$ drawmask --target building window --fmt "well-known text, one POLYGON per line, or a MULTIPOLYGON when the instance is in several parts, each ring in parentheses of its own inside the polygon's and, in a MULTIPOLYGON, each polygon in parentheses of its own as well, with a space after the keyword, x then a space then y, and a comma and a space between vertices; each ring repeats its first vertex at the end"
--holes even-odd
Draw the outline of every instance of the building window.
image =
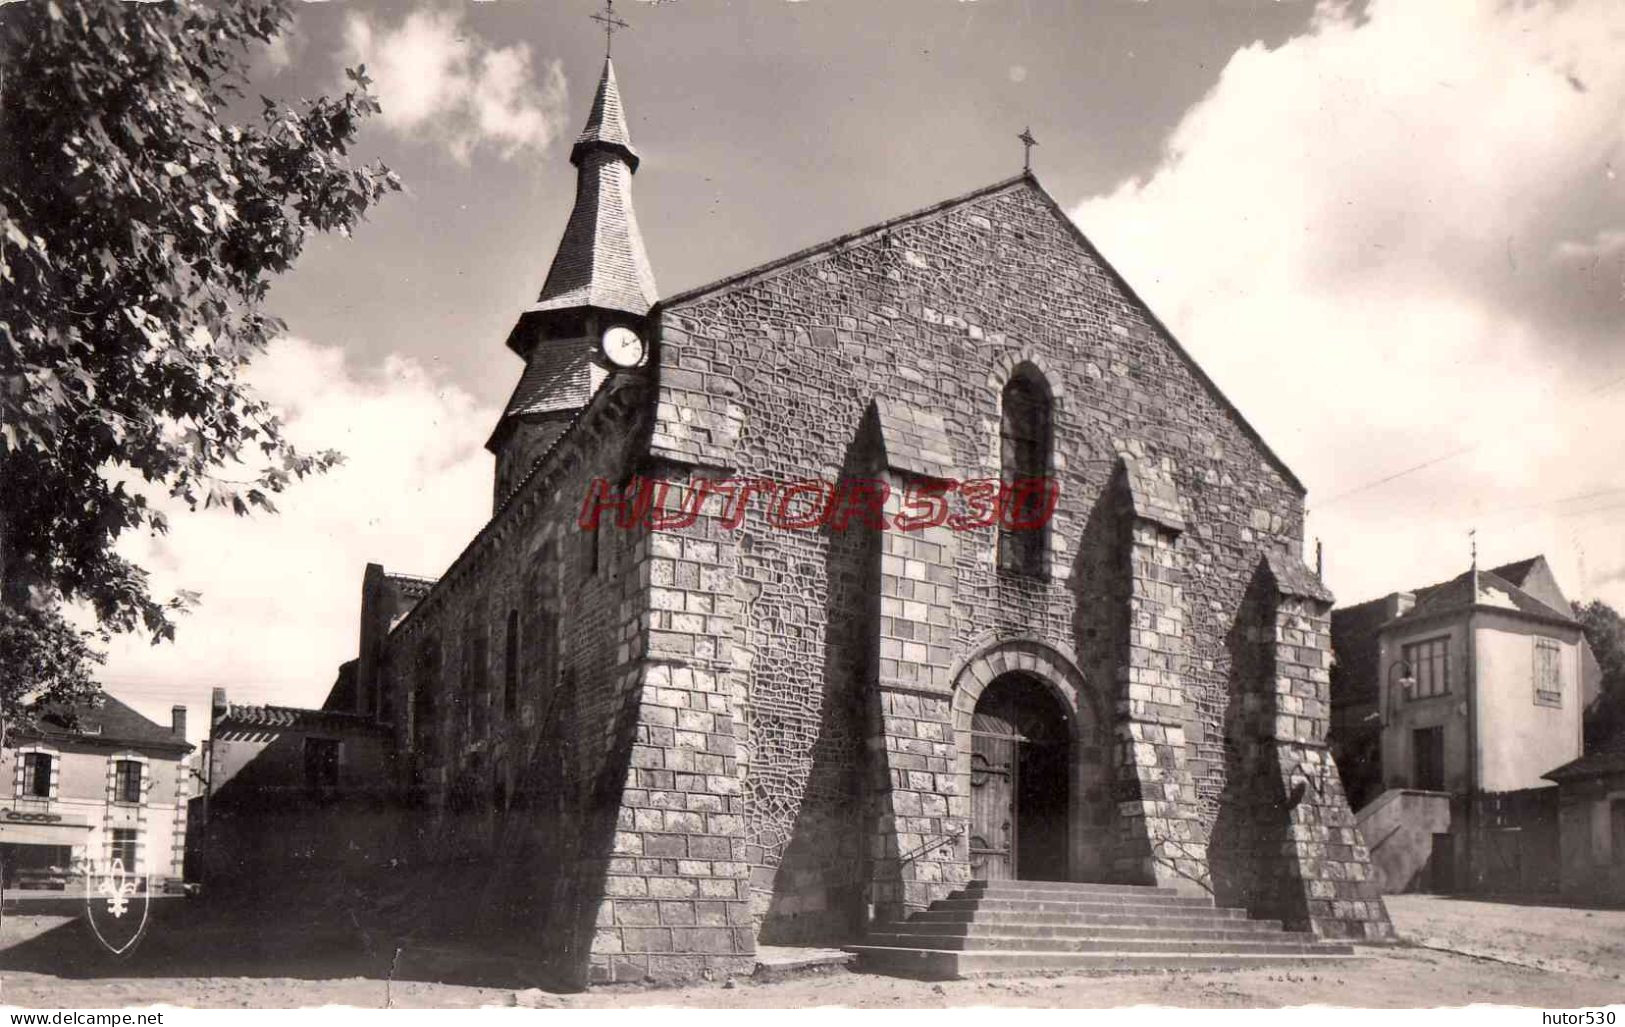
POLYGON ((1052 404, 1050 391, 1042 376, 1031 365, 1019 368, 1004 388, 1001 400, 1001 482, 1004 487, 998 543, 999 569, 1014 574, 1037 576, 1044 574, 1048 533, 1047 516, 1050 500, 1048 479, 1052 438, 1052 404))
POLYGON ((24 753, 23 797, 50 799, 51 793, 51 779, 54 760, 50 754, 37 752, 24 753))
POLYGON ((1556 640, 1545 638, 1536 638, 1534 653, 1534 702, 1539 705, 1560 707, 1562 703, 1561 674, 1560 670, 1561 646, 1556 640))
POLYGON ((307 788, 313 790, 335 790, 338 786, 340 744, 339 740, 307 737, 304 741, 304 773, 307 788))
POLYGON ((558 620, 556 615, 552 610, 544 608, 538 614, 537 642, 540 656, 539 663, 539 670, 536 677, 540 685, 539 692, 543 699, 552 692, 557 679, 559 663, 558 620))
POLYGON ((377 719, 384 723, 393 723, 395 718, 395 683, 391 665, 391 657, 389 651, 382 651, 375 664, 375 690, 377 719))
POLYGON ((1424 790, 1443 791, 1445 786, 1444 761, 1444 743, 1443 728, 1437 726, 1414 730, 1412 734, 1412 751, 1414 771, 1413 787, 1424 790))
POLYGON ((1415 683, 1411 695, 1414 700, 1448 694, 1450 690, 1449 679, 1449 638, 1441 637, 1403 646, 1403 659, 1415 683))
POLYGON ((510 718, 517 710, 519 638, 519 616, 517 610, 509 610, 507 618, 505 644, 503 710, 510 718))
POLYGON ((122 803, 140 803, 142 798, 142 777, 143 767, 140 762, 133 760, 117 760, 115 766, 115 801, 122 803))
POLYGON ((119 862, 126 873, 136 873, 138 868, 137 843, 138 832, 133 829, 122 829, 116 828, 111 831, 112 837, 110 859, 119 862))
POLYGON ((465 661, 462 699, 464 706, 464 724, 470 742, 483 739, 488 732, 490 699, 488 657, 488 643, 481 627, 482 633, 465 641, 464 657, 465 661))
POLYGON ((1611 851, 1612 862, 1616 864, 1625 864, 1625 798, 1615 798, 1610 801, 1611 851))
POLYGON ((426 642, 421 653, 416 683, 412 696, 411 719, 411 734, 413 750, 423 765, 432 765, 438 760, 438 713, 435 691, 437 687, 440 661, 440 648, 435 640, 426 642))

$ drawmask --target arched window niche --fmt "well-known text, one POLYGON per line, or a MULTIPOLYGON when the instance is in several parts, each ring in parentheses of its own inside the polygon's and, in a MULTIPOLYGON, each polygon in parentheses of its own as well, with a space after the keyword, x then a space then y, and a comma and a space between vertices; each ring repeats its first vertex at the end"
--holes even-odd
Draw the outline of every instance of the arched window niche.
POLYGON ((1051 480, 1054 396, 1044 375, 1030 363, 1016 366, 1001 395, 1000 444, 1001 481, 1005 488, 1006 501, 1001 513, 998 534, 998 566, 1002 573, 1040 578, 1048 574, 1049 513, 1054 484, 1051 480))

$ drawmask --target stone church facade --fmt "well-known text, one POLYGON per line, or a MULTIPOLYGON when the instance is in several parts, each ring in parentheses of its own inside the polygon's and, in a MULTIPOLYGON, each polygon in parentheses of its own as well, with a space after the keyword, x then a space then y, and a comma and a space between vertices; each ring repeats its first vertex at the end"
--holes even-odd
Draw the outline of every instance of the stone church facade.
POLYGON ((873 919, 903 917, 976 877, 1165 884, 1331 937, 1380 940, 1392 934, 1327 747, 1330 595, 1300 562, 1304 489, 1029 173, 695 290, 660 299, 637 228, 630 186, 640 158, 627 132, 614 71, 607 61, 588 124, 570 156, 580 173, 575 207, 537 305, 522 313, 507 342, 526 367, 491 441, 497 480, 491 521, 433 584, 368 569, 355 704, 394 728, 400 789, 417 825, 402 847, 488 866, 494 900, 560 980, 601 981, 749 970, 759 944, 851 943, 873 919), (969 482, 1054 481, 1054 512, 1040 528, 979 523, 969 482), (804 502, 861 491, 886 515, 794 519, 762 482, 799 487, 804 502), (940 496, 948 523, 894 526, 922 496, 940 496), (760 489, 737 517, 740 481, 760 489), (637 496, 656 498, 656 509, 631 517, 637 496))

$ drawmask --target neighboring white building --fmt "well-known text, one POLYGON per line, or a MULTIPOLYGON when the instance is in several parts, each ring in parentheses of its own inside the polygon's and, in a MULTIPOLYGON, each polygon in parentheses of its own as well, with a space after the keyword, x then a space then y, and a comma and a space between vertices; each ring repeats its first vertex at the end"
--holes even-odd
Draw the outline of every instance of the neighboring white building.
POLYGON ((1487 570, 1475 567, 1446 582, 1332 611, 1332 725, 1329 741, 1385 890, 1546 890, 1558 887, 1558 795, 1545 775, 1581 756, 1583 713, 1600 689, 1600 672, 1580 624, 1543 556, 1537 556, 1487 570))
POLYGON ((73 728, 60 715, 47 714, 33 728, 16 730, 0 758, 0 782, 10 781, 10 797, 0 804, 0 862, 7 888, 60 889, 89 865, 103 870, 116 859, 138 876, 150 876, 155 890, 183 877, 187 806, 192 790, 189 762, 192 746, 185 741, 186 707, 173 707, 172 724, 166 729, 108 694, 97 708, 79 708, 73 728))

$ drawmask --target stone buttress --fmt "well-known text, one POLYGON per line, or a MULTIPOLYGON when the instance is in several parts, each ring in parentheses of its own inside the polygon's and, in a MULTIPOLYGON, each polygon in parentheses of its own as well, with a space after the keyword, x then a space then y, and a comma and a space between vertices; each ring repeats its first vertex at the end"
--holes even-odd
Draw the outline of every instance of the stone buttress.
POLYGON ((1244 696, 1243 717, 1254 744, 1247 780, 1254 786, 1253 815, 1266 821, 1256 824, 1254 836, 1255 914, 1278 916, 1290 929, 1311 930, 1319 937, 1374 941, 1394 940, 1395 934, 1380 895, 1368 851, 1359 835, 1327 743, 1330 720, 1330 593, 1297 559, 1272 550, 1262 560, 1258 634, 1263 653, 1255 688, 1244 696))

